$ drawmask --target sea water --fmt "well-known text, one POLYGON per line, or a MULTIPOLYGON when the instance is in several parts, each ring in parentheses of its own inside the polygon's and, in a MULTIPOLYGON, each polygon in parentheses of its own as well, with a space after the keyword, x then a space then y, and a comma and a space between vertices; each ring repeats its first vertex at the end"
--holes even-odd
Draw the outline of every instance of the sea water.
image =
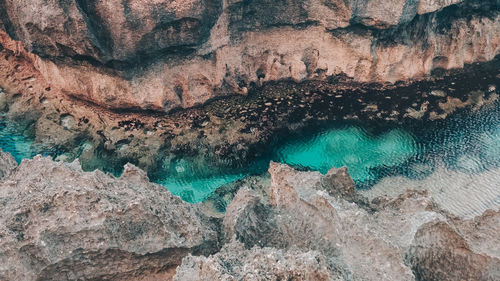
MULTIPOLYGON (((333 122, 297 135, 290 135, 270 147, 267 156, 246 167, 238 169, 216 169, 209 163, 193 163, 182 159, 167 165, 155 181, 165 186, 173 193, 192 203, 201 202, 209 196, 220 186, 251 175, 265 172, 270 160, 285 163, 301 169, 315 170, 325 173, 332 167, 348 167, 350 174, 360 189, 365 190, 368 197, 395 192, 401 192, 400 188, 426 188, 423 184, 439 193, 453 185, 467 185, 469 189, 477 191, 495 198, 482 198, 478 200, 500 205, 500 181, 495 180, 495 175, 500 174, 500 105, 498 104, 477 111, 466 110, 445 120, 408 122, 406 126, 389 126, 375 129, 366 124, 360 123, 333 122), (463 178, 462 182, 448 184, 442 179, 449 178, 463 178), (482 186, 474 187, 479 181, 482 186)), ((50 155, 47 150, 37 146, 13 127, 0 119, 0 147, 13 155, 18 162, 25 158, 30 158, 39 153, 50 155)), ((469 215, 474 212, 464 207, 458 207, 469 215)))

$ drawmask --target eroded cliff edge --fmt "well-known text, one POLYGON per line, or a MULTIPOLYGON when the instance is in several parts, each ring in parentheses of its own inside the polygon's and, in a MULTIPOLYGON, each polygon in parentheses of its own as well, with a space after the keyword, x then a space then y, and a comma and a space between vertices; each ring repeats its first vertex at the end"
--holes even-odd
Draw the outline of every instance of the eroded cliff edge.
POLYGON ((134 1, 83 1, 1 0, 0 5, 0 45, 19 53, 25 48, 33 55, 33 65, 53 87, 69 95, 110 109, 134 109, 164 111, 195 106, 215 97, 238 93, 245 94, 248 90, 265 82, 287 79, 298 81, 320 79, 343 74, 359 82, 389 82, 421 78, 437 68, 460 68, 467 63, 489 61, 500 53, 500 24, 499 1, 455 0, 444 1, 416 0, 375 1, 332 0, 282 1, 255 0, 251 1, 224 0, 156 1, 149 3, 134 1))
POLYGON ((0 180, 0 261, 0 280, 274 280, 458 280, 497 280, 500 276, 500 245, 497 234, 500 228, 500 212, 490 210, 472 220, 461 219, 443 210, 423 191, 408 191, 394 198, 382 197, 369 201, 357 193, 346 169, 332 169, 325 175, 315 172, 299 172, 283 164, 271 163, 269 169, 270 181, 264 180, 261 185, 251 181, 243 182, 225 213, 215 215, 208 205, 190 205, 173 196, 163 187, 149 183, 145 173, 129 164, 120 179, 100 172, 83 172, 77 163, 58 163, 46 158, 36 157, 17 166, 9 160, 10 156, 0 152, 0 171, 4 176, 0 180))

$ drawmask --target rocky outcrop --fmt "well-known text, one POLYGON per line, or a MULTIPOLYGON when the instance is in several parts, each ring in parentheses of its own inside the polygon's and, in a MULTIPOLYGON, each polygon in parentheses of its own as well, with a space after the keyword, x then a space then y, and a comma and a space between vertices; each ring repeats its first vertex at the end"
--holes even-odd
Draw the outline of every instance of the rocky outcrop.
POLYGON ((36 157, 32 160, 26 160, 0 183, 0 280, 146 280, 163 280, 172 275, 182 258, 190 253, 198 255, 214 253, 218 248, 218 237, 217 226, 203 215, 197 206, 188 204, 168 192, 164 187, 149 183, 145 173, 129 164, 119 179, 98 171, 84 174, 77 162, 70 164, 56 163, 46 158, 36 157))
POLYGON ((312 265, 309 261, 306 268, 293 280, 317 280, 312 277, 305 277, 307 272, 323 272, 318 280, 496 280, 500 271, 498 260, 498 239, 493 237, 499 225, 500 212, 487 211, 484 215, 471 220, 459 219, 439 209, 425 191, 408 191, 395 198, 380 197, 368 203, 358 196, 354 201, 351 192, 345 197, 353 202, 346 201, 342 193, 345 189, 343 183, 349 182, 350 178, 344 170, 333 169, 326 176, 313 172, 299 172, 283 164, 271 163, 269 170, 271 177, 269 196, 263 195, 256 189, 244 188, 239 191, 225 212, 224 227, 226 238, 233 242, 225 245, 221 253, 208 257, 187 257, 177 271, 178 280, 209 280, 213 276, 243 280, 248 276, 256 276, 255 280, 280 272, 281 276, 288 276, 297 270, 293 264, 289 266, 290 271, 270 270, 289 263, 288 255, 293 252, 299 260, 308 252, 318 256, 312 265), (261 261, 261 256, 255 253, 265 253, 275 258, 267 261, 269 265, 256 264, 249 256, 261 261))
POLYGON ((168 112, 175 108, 196 106, 221 95, 238 93, 245 94, 249 89, 265 82, 287 79, 299 81, 315 79, 323 80, 330 76, 345 75, 359 82, 391 82, 423 77, 438 68, 458 68, 467 63, 492 60, 500 51, 500 22, 498 1, 457 0, 447 1, 377 1, 373 0, 359 1, 330 0, 286 1, 255 0, 251 1, 225 0, 156 1, 149 3, 134 1, 81 1, 1 0, 0 11, 3 19, 0 44, 22 54, 22 46, 36 55, 32 63, 56 89, 60 89, 64 94, 112 109, 136 109, 168 112))
POLYGON ((177 270, 174 280, 179 281, 220 280, 306 280, 314 281, 331 280, 344 280, 340 273, 334 273, 329 270, 325 259, 320 253, 313 251, 304 253, 297 250, 292 250, 286 251, 273 248, 253 248, 249 250, 245 249, 242 244, 235 242, 227 245, 220 252, 207 258, 191 256, 185 258, 182 265, 177 270))
POLYGON ((425 191, 408 191, 394 198, 380 197, 369 202, 350 188, 352 180, 345 169, 333 169, 327 174, 297 171, 286 165, 270 163, 270 181, 247 180, 227 208, 222 223, 217 219, 208 217, 206 206, 190 205, 173 196, 163 187, 149 183, 145 173, 129 164, 119 179, 98 171, 83 173, 77 162, 65 164, 37 156, 32 160, 26 160, 0 180, 0 279, 7 280, 277 280, 497 280, 500 273, 500 245, 497 234, 500 227, 500 211, 488 211, 478 217, 468 220, 458 218, 438 208, 425 191))
POLYGON ((144 56, 149 56, 165 50, 174 50, 181 47, 197 46, 207 40, 210 30, 221 13, 222 3, 216 0, 166 1, 156 1, 151 3, 132 1, 88 1, 30 0, 24 1, 2 0, 2 5, 3 14, 7 16, 4 20, 4 28, 12 38, 21 41, 28 50, 42 57, 61 58, 67 57, 74 58, 80 57, 89 58, 104 63, 115 61, 129 62, 144 56))
POLYGON ((0 148, 0 179, 9 174, 16 166, 17 168, 17 164, 14 158, 8 153, 3 152, 0 148))
MULTIPOLYGON (((497 255, 493 257, 481 252, 475 252, 470 246, 467 240, 449 225, 443 222, 432 222, 421 227, 416 234, 408 255, 410 263, 416 276, 420 280, 498 280, 500 277, 500 260, 497 255)), ((494 250, 498 250, 498 246, 494 245, 494 250)), ((494 225, 489 225, 489 227, 497 227, 494 225)), ((500 216, 497 212, 496 217, 500 216)), ((488 243, 494 242, 490 240, 488 243)))

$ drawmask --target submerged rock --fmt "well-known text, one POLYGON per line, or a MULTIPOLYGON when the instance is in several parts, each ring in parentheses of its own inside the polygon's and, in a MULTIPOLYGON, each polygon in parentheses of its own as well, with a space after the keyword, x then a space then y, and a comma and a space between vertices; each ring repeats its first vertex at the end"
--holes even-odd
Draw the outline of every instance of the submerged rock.
POLYGON ((149 183, 145 173, 131 165, 127 165, 122 176, 118 179, 99 171, 84 173, 77 163, 66 164, 35 156, 34 160, 24 160, 18 168, 0 183, 0 279, 5 280, 143 280, 148 277, 161 279, 172 274, 172 270, 181 263, 181 259, 188 254, 210 254, 218 250, 218 234, 216 225, 201 214, 198 206, 185 203, 181 199, 170 194, 164 187, 149 183))

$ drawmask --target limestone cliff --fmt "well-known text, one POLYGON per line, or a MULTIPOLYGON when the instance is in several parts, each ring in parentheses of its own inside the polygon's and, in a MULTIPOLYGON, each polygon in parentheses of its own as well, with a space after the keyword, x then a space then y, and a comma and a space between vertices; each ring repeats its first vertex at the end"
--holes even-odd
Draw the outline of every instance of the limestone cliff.
POLYGON ((289 79, 297 80, 320 79, 342 74, 361 82, 392 82, 423 77, 436 68, 458 68, 468 63, 492 60, 500 51, 500 24, 499 1, 457 0, 357 0, 295 0, 281 1, 259 0, 246 1, 232 0, 190 0, 122 1, 0 0, 0 42, 4 47, 20 52, 25 48, 34 55, 33 63, 51 85, 68 95, 112 109, 133 109, 167 111, 181 107, 192 107, 215 97, 236 93, 245 94, 249 89, 266 81, 289 79))

